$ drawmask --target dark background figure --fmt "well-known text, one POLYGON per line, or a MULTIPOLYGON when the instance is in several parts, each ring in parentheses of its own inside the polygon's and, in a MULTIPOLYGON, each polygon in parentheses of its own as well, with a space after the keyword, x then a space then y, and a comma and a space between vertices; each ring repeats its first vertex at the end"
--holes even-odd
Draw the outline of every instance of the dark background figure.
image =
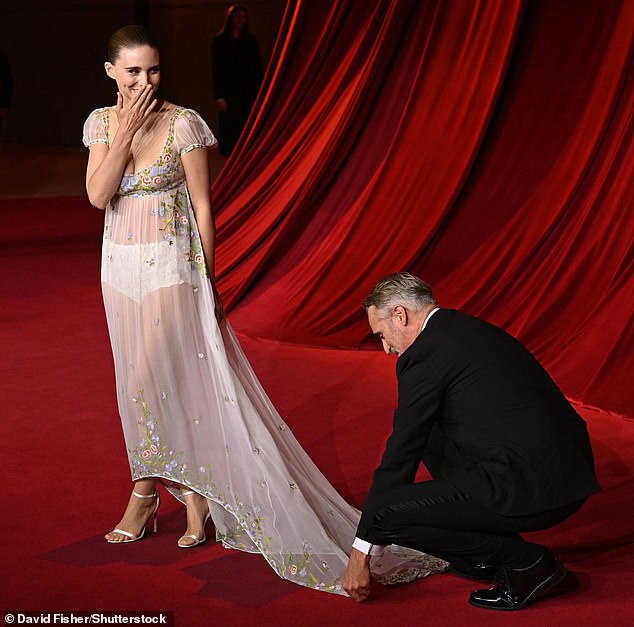
POLYGON ((249 30, 247 9, 242 5, 234 5, 228 10, 225 23, 219 34, 212 41, 212 64, 214 93, 219 111, 219 152, 228 157, 234 148, 250 114, 262 80, 263 72, 262 62, 256 38, 249 30))
POLYGON ((0 49, 0 141, 2 141, 4 127, 5 121, 8 115, 12 100, 13 94, 13 80, 8 58, 4 50, 0 49))

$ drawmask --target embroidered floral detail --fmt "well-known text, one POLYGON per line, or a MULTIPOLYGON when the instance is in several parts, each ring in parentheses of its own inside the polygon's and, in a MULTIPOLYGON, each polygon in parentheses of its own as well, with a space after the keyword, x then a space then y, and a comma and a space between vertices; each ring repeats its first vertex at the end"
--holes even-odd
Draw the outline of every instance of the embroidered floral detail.
MULTIPOLYGON (((182 184, 184 180, 184 173, 179 155, 174 150, 174 127, 176 119, 181 115, 188 115, 187 111, 176 108, 173 113, 169 123, 167 138, 160 155, 151 165, 137 173, 124 175, 118 190, 119 195, 139 196, 160 193, 173 189, 182 184)), ((105 109, 104 120, 109 120, 108 109, 105 109)), ((110 143, 110 137, 107 142, 110 143)))
MULTIPOLYGON (((175 238, 189 238, 189 249, 184 253, 187 260, 201 271, 204 276, 208 276, 200 237, 195 224, 187 215, 189 203, 186 191, 180 188, 167 195, 166 199, 162 200, 160 205, 159 214, 164 220, 164 224, 159 230, 163 232, 163 238, 173 246, 175 238)), ((193 286, 194 293, 198 291, 198 286, 193 286)))
POLYGON ((153 322, 153 326, 154 326, 158 327, 160 324, 160 319, 154 319, 153 322))
POLYGON ((202 360, 207 360, 207 355, 205 353, 199 352, 198 354, 198 358, 202 360))
POLYGON ((244 503, 237 498, 234 498, 235 507, 230 503, 222 503, 226 510, 234 515, 245 533, 241 533, 239 530, 224 534, 219 534, 218 537, 222 541, 224 545, 234 548, 245 550, 251 550, 254 544, 265 556, 270 563, 273 561, 271 551, 271 536, 264 536, 264 530, 263 526, 264 520, 259 514, 259 508, 255 507, 252 511, 245 507, 244 503))
POLYGON ((285 565, 290 576, 300 583, 311 588, 333 591, 341 590, 341 585, 340 578, 335 577, 328 582, 323 581, 324 573, 320 571, 317 575, 312 571, 319 569, 327 572, 330 570, 327 563, 322 561, 320 565, 315 564, 314 552, 308 544, 304 542, 302 555, 289 555, 285 565))
POLYGON ((166 199, 161 201, 158 215, 164 219, 163 227, 158 229, 163 232, 164 239, 173 244, 173 238, 178 237, 187 237, 189 234, 189 230, 186 226, 181 224, 181 218, 185 217, 188 209, 188 202, 186 190, 179 189, 167 195, 166 199))
POLYGON ((136 406, 139 413, 136 421, 141 431, 138 445, 135 449, 129 450, 129 458, 133 479, 154 475, 162 475, 167 465, 174 469, 178 464, 177 458, 182 458, 183 453, 175 454, 172 450, 168 450, 160 436, 159 427, 159 422, 152 414, 149 404, 146 400, 143 389, 139 389, 137 393, 131 400, 136 406))

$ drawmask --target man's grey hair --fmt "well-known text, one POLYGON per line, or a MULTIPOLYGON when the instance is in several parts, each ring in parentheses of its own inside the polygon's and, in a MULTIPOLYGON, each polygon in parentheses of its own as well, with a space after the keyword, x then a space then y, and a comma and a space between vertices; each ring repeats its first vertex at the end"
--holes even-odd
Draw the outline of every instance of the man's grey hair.
POLYGON ((395 306, 400 304, 409 308, 414 311, 420 311, 423 307, 436 304, 430 285, 421 279, 407 272, 399 272, 386 277, 377 284, 363 302, 362 306, 367 313, 370 306, 375 306, 380 313, 385 314, 395 306))

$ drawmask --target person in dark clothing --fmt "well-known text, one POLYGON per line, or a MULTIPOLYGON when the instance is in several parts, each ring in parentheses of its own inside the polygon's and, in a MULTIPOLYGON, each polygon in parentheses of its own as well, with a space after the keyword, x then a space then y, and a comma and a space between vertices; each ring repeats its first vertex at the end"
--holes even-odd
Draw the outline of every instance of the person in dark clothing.
POLYGON ((445 559, 456 574, 495 583, 491 589, 473 591, 468 602, 477 607, 500 610, 519 610, 561 582, 567 570, 546 547, 526 541, 518 534, 552 527, 577 512, 589 496, 601 489, 595 477, 593 455, 586 425, 538 361, 520 342, 498 327, 457 311, 438 308, 429 285, 408 273, 398 273, 382 280, 364 302, 372 332, 381 340, 385 352, 397 354, 398 402, 391 434, 362 513, 344 581, 344 588, 355 600, 364 600, 370 593, 369 559, 385 545, 399 544, 445 559), (422 460, 433 479, 416 483, 415 476, 422 460))
POLYGON ((1 141, 4 128, 5 119, 8 117, 13 95, 13 80, 8 58, 8 57, 4 50, 0 49, 0 141, 1 141))
POLYGON ((255 36, 249 32, 247 9, 241 5, 233 5, 228 11, 224 27, 212 41, 212 64, 214 93, 219 111, 219 152, 227 157, 231 154, 246 123, 261 84, 263 73, 262 61, 255 36))

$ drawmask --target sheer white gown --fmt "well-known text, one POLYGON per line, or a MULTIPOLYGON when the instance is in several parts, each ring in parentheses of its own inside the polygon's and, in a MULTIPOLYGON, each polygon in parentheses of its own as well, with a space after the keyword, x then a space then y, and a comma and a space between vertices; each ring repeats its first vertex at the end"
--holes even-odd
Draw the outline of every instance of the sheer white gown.
MULTIPOLYGON (((201 117, 192 110, 172 107, 157 115, 143 147, 159 155, 150 166, 132 175, 124 175, 117 194, 106 209, 102 259, 102 288, 115 365, 118 402, 133 480, 157 476, 178 499, 180 485, 207 497, 218 540, 226 547, 262 554, 280 577, 315 589, 344 594, 341 583, 360 513, 341 498, 300 446, 267 397, 244 354, 228 322, 218 325, 214 313, 214 302, 180 156, 187 151, 214 146, 215 138, 201 117)), ((434 557, 392 546, 382 558, 374 558, 371 567, 376 579, 386 584, 407 581, 446 569, 445 563, 434 557)), ((84 125, 84 145, 100 142, 109 145, 112 108, 94 110, 84 125)))

